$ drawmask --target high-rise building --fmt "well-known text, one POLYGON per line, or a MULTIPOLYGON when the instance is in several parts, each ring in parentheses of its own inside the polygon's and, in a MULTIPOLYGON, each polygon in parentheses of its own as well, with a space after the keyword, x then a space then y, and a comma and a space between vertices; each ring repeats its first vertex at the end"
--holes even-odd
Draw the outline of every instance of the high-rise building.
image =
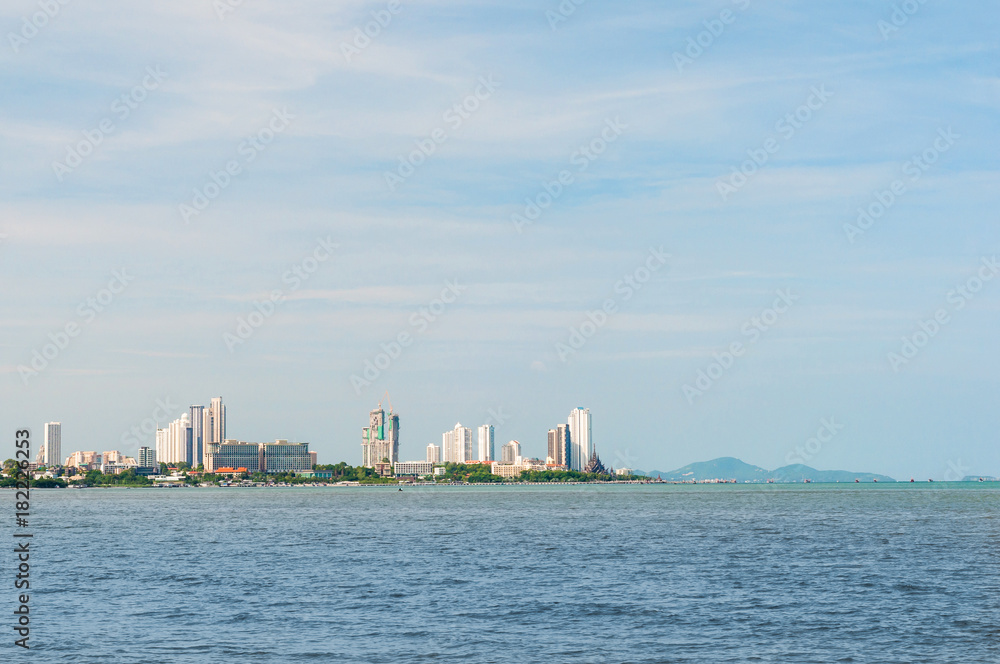
POLYGON ((473 460, 472 433, 470 428, 462 426, 461 423, 457 423, 454 429, 443 434, 442 439, 442 462, 463 463, 473 460))
POLYGON ((196 467, 199 464, 204 463, 204 443, 205 439, 204 434, 204 406, 198 405, 190 405, 190 415, 192 446, 192 465, 196 467))
MULTIPOLYGON (((226 441, 226 409, 221 397, 211 398, 210 406, 204 409, 203 414, 202 437, 203 435, 203 455, 207 457, 210 446, 221 444, 226 441)), ((207 461, 203 460, 201 462, 207 465, 207 461)))
POLYGON ((495 460, 494 451, 494 426, 485 424, 478 427, 478 454, 477 459, 481 462, 490 462, 495 460))
POLYGON ((318 462, 318 455, 316 451, 309 451, 310 461, 310 465, 311 463, 310 469, 314 468, 318 462))
POLYGON ((435 445, 432 443, 427 446, 426 461, 432 463, 437 464, 441 464, 441 446, 435 445))
POLYGON ((44 433, 44 439, 42 451, 42 462, 48 467, 59 465, 62 459, 61 450, 61 423, 57 422, 49 422, 45 424, 44 433))
POLYGON ((369 415, 369 426, 363 428, 362 435, 363 461, 362 465, 366 467, 372 467, 386 459, 388 463, 393 464, 398 461, 399 440, 398 436, 399 428, 399 416, 393 413, 391 407, 387 418, 385 411, 380 403, 377 408, 371 411, 369 415))
POLYGON ((159 461, 169 464, 192 463, 191 429, 190 416, 186 411, 177 419, 170 423, 166 429, 157 429, 156 457, 159 461))
POLYGON ((581 471, 588 462, 592 452, 591 429, 591 417, 589 409, 579 407, 571 411, 568 419, 570 446, 570 455, 569 466, 571 470, 581 471))
POLYGON ((570 446, 569 427, 565 424, 560 424, 554 429, 549 430, 548 435, 548 459, 551 459, 551 463, 558 465, 568 465, 570 456, 570 446))
POLYGON ((501 464, 511 464, 520 463, 522 455, 521 450, 521 446, 519 442, 515 440, 511 440, 501 448, 501 464))
POLYGON ((160 462, 164 462, 164 455, 166 454, 167 440, 167 436, 168 430, 163 428, 157 428, 155 439, 155 455, 159 463, 160 462))
POLYGON ((158 467, 158 463, 156 459, 155 450, 145 446, 139 447, 137 457, 137 465, 142 468, 154 468, 158 467))

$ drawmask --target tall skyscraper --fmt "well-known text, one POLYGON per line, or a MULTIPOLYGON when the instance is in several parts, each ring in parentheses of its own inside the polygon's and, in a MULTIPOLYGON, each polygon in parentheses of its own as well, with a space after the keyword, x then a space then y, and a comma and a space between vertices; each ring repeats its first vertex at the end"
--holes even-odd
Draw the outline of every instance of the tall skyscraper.
POLYGON ((399 443, 399 416, 393 413, 391 407, 387 418, 385 411, 380 403, 377 408, 371 411, 369 415, 369 426, 362 428, 363 467, 372 467, 386 459, 393 464, 398 461, 399 443))
POLYGON ((217 449, 210 450, 209 447, 222 444, 226 439, 226 410, 221 397, 211 398, 210 406, 203 411, 202 437, 203 457, 201 463, 207 464, 207 456, 210 451, 217 451, 217 449))
POLYGON ((190 415, 192 446, 192 465, 196 467, 199 464, 204 463, 204 406, 198 405, 190 405, 190 415))
POLYGON ((432 443, 427 446, 426 461, 437 464, 441 463, 441 446, 435 445, 432 443))
POLYGON ((192 463, 191 429, 190 416, 186 411, 180 417, 169 424, 166 429, 157 430, 157 442, 156 457, 159 461, 170 464, 192 463), (164 432, 161 437, 160 431, 164 432))
POLYGON ((473 460, 472 433, 470 428, 462 426, 461 423, 457 423, 453 431, 445 432, 442 437, 442 457, 444 462, 463 463, 473 460))
POLYGON ((565 424, 560 424, 554 429, 549 430, 548 435, 548 458, 552 460, 552 463, 559 465, 568 465, 570 456, 570 447, 569 426, 565 424))
POLYGON ((45 424, 42 462, 48 467, 58 465, 62 462, 61 447, 61 423, 57 422, 49 422, 45 424))
POLYGON ((157 463, 164 462, 164 456, 167 451, 167 438, 168 430, 163 428, 157 428, 155 442, 155 455, 157 459, 157 463))
POLYGON ((577 407, 570 414, 568 420, 570 444, 570 461, 569 465, 571 470, 581 471, 588 462, 592 453, 591 430, 591 418, 589 409, 577 407))
POLYGON ((477 459, 482 462, 486 462, 495 460, 494 451, 494 426, 485 424, 478 427, 478 454, 477 459))
POLYGON ((501 447, 501 463, 508 464, 517 463, 519 458, 522 456, 521 447, 520 443, 514 439, 501 447))

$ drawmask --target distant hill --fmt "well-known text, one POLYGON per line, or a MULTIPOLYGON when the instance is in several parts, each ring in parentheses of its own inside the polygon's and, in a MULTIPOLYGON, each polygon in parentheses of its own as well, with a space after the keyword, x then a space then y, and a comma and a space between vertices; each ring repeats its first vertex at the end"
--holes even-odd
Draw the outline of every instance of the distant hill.
POLYGON ((884 475, 837 470, 822 471, 800 464, 793 464, 776 469, 771 472, 771 476, 775 481, 786 482, 800 482, 807 479, 813 482, 853 482, 857 479, 863 482, 870 482, 874 480, 882 482, 896 482, 893 478, 884 475))
POLYGON ((785 466, 772 471, 746 463, 733 457, 723 457, 709 461, 694 463, 672 471, 636 471, 636 473, 653 478, 661 477, 664 481, 701 481, 718 479, 723 480, 735 480, 739 482, 765 482, 770 479, 776 482, 802 482, 807 479, 813 482, 853 482, 857 479, 863 482, 870 482, 874 480, 881 482, 895 482, 893 478, 877 474, 837 470, 823 471, 800 464, 785 466))
POLYGON ((665 481, 683 481, 721 479, 735 479, 739 482, 750 481, 765 481, 769 476, 766 469, 751 465, 732 457, 723 457, 709 461, 694 463, 669 472, 650 471, 649 475, 653 477, 661 476, 665 481))

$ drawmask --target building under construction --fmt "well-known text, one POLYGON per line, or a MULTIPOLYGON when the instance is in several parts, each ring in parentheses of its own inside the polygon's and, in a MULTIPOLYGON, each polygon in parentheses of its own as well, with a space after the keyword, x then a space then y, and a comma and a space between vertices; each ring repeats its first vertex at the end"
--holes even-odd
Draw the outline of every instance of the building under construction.
POLYGON ((390 400, 388 417, 380 402, 377 408, 371 411, 369 415, 369 425, 362 430, 363 466, 373 468, 378 464, 385 462, 392 464, 398 463, 399 441, 398 435, 399 429, 399 417, 393 412, 390 400))

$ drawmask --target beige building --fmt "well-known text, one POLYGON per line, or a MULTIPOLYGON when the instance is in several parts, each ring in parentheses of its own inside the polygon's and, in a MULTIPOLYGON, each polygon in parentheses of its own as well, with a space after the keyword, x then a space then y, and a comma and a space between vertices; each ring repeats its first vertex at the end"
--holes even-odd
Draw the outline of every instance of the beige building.
POLYGON ((66 458, 66 467, 99 466, 102 462, 102 455, 93 451, 77 451, 66 458))

